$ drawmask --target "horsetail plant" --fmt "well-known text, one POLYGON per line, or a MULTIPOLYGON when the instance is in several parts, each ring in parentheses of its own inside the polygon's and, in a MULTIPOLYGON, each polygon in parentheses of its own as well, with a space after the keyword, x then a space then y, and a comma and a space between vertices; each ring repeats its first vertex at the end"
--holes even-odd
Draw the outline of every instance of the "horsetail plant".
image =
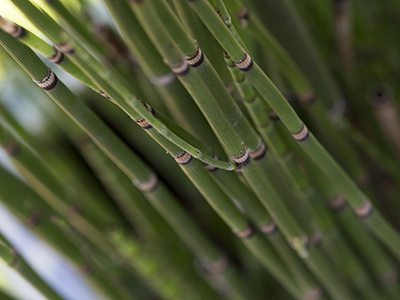
MULTIPOLYGON (((32 103, 42 117, 42 127, 26 126, 26 110, 8 100, 10 92, 0 93, 0 143, 11 164, 11 171, 5 168, 0 154, 0 200, 25 225, 68 259, 86 278, 85 283, 107 299, 205 299, 356 300, 398 299, 400 295, 397 265, 400 260, 400 243, 398 215, 399 175, 397 89, 395 82, 400 58, 398 50, 386 48, 385 70, 364 53, 367 38, 357 26, 369 10, 395 15, 399 11, 388 7, 397 5, 391 0, 366 5, 365 12, 357 10, 359 0, 319 3, 313 0, 290 1, 220 0, 73 0, 7 0, 35 27, 23 26, 5 10, 0 10, 0 65, 21 77, 21 92, 12 83, 5 89, 0 76, 0 90, 11 90, 14 98, 32 103), (68 81, 61 80, 64 70, 84 85, 78 90, 68 81), (320 50, 341 63, 340 68, 320 54, 320 50), (342 95, 355 100, 347 111, 342 95), (357 114, 363 94, 372 106, 361 105, 357 114), (21 67, 34 83, 22 78, 21 67), (308 23, 322 25, 308 32, 308 23), (369 89, 367 81, 374 83, 377 89, 369 89), (98 16, 102 8, 110 14, 98 16), (324 45, 328 39, 336 45, 324 45), (375 114, 376 122, 368 122, 375 114)), ((13 250, 16 239, 6 230, 0 232, 0 258, 14 268, 47 299, 72 299, 38 271, 13 250)), ((381 37, 390 45, 397 45, 388 34, 381 37)))

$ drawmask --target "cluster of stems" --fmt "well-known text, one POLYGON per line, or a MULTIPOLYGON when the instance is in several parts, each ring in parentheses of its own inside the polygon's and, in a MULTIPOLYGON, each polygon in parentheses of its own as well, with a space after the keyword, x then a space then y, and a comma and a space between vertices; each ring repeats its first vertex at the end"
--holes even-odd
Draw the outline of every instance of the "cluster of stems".
MULTIPOLYGON (((12 162, 14 173, 0 166, 0 201, 30 229, 67 257, 85 276, 88 284, 109 299, 184 299, 357 300, 400 299, 400 287, 397 266, 400 261, 399 207, 396 197, 400 196, 399 149, 400 118, 388 75, 397 73, 393 68, 369 77, 374 83, 389 80, 373 89, 355 79, 365 69, 373 70, 374 62, 356 60, 357 46, 364 44, 352 31, 358 20, 351 1, 334 1, 323 5, 314 0, 299 1, 313 8, 309 11, 290 1, 222 0, 100 0, 95 3, 109 12, 109 24, 92 12, 86 1, 74 1, 76 8, 63 1, 9 0, 40 34, 40 36, 8 19, 7 12, 0 12, 0 52, 32 93, 14 90, 15 94, 36 105, 48 124, 38 134, 19 122, 22 109, 11 109, 0 93, 0 143, 12 162), (341 63, 339 69, 321 54, 331 51, 329 46, 322 47, 307 26, 307 18, 320 25, 320 31, 327 35, 323 20, 332 19, 332 40, 337 50, 331 55, 341 63), (83 84, 82 91, 77 91, 61 82, 61 72, 67 72, 83 84), (356 113, 361 94, 365 94, 371 105, 356 113), (364 121, 375 116, 376 126, 363 127, 364 121), (348 112, 343 95, 355 100, 348 112)), ((39 276, 0 233, 0 257, 49 299, 68 300, 39 276)), ((398 53, 390 50, 393 60, 398 53)))

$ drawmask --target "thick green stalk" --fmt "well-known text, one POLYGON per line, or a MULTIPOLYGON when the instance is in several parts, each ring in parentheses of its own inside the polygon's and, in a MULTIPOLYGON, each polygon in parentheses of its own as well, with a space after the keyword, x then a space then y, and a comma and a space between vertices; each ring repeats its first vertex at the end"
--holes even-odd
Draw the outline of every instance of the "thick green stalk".
POLYGON ((209 29, 214 34, 238 67, 244 72, 251 83, 269 103, 289 131, 307 153, 320 167, 337 186, 337 187, 345 196, 357 214, 362 217, 373 233, 400 259, 400 238, 398 234, 373 206, 367 197, 357 186, 339 165, 335 161, 307 128, 290 105, 270 80, 254 61, 248 56, 240 45, 230 33, 230 32, 218 18, 212 8, 206 1, 201 0, 197 0, 191 3, 192 6, 209 29))

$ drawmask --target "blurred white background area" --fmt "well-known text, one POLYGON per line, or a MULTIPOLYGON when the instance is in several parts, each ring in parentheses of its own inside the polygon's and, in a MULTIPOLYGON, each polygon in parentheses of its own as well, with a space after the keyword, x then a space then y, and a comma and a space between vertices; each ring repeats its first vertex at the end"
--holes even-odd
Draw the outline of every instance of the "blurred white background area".
MULTIPOLYGON (((64 258, 28 230, 0 203, 0 233, 13 245, 15 249, 40 276, 56 291, 66 300, 105 300, 105 298, 99 294, 91 287, 83 276, 64 258)), ((44 298, 32 291, 32 287, 26 284, 20 276, 8 268, 3 263, 0 269, 0 285, 7 286, 7 289, 17 296, 22 300, 40 300, 44 298)))

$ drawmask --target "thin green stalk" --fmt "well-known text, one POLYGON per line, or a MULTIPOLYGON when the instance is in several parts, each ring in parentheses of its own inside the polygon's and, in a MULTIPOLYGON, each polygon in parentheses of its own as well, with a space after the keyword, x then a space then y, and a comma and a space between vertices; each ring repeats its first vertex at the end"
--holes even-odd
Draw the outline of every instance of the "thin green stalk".
POLYGON ((236 65, 244 72, 251 83, 269 103, 289 131, 313 160, 328 176, 337 186, 345 196, 356 213, 363 218, 365 222, 373 233, 387 246, 398 259, 400 259, 400 238, 398 234, 373 206, 366 196, 357 186, 339 165, 335 161, 307 128, 278 90, 270 80, 254 61, 248 56, 240 45, 230 33, 230 32, 218 18, 212 8, 206 1, 199 0, 190 3, 212 33, 218 38, 218 40, 235 62, 236 65))

